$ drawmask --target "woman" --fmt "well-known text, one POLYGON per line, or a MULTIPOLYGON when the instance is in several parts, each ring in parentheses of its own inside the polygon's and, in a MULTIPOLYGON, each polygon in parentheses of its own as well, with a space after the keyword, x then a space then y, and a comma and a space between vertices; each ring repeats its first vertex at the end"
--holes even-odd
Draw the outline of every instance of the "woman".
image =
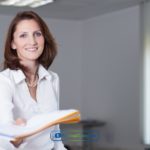
MULTIPOLYGON (((5 58, 4 65, 4 70, 0 74, 0 92, 1 90, 0 99, 0 124, 14 124, 21 125, 26 123, 26 121, 36 114, 46 112, 50 112, 58 109, 59 97, 59 79, 56 73, 49 70, 48 69, 52 63, 57 53, 55 41, 47 26, 43 20, 34 12, 31 11, 19 12, 12 21, 9 27, 8 33, 6 38, 4 58, 5 58)), ((61 141, 55 142, 50 139, 50 135, 51 131, 60 129, 57 125, 49 129, 38 134, 25 139, 19 139, 14 142, 9 142, 3 139, 0 139, 0 147, 6 150, 11 150, 15 149, 24 150, 31 150, 36 148, 36 150, 49 150, 53 149, 58 150, 65 150, 65 149, 61 141)))

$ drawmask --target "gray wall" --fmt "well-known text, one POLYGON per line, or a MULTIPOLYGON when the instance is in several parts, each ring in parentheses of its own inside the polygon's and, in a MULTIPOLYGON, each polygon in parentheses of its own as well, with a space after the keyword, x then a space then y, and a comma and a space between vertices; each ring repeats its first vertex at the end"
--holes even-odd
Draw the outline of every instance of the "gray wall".
POLYGON ((0 15, 0 57, 1 55, 0 60, 0 65, 2 63, 3 59, 3 48, 6 35, 7 31, 6 33, 8 26, 8 25, 10 21, 10 19, 13 17, 10 16, 0 15))
MULTIPOLYGON (((137 149, 135 150, 142 149, 140 143, 140 133, 139 128, 140 120, 139 116, 140 111, 139 92, 139 67, 140 63, 139 59, 140 47, 140 10, 138 6, 126 9, 101 16, 84 21, 77 22, 79 21, 56 20, 45 18, 46 21, 49 25, 52 32, 57 40, 59 51, 59 53, 52 67, 53 70, 59 73, 61 84, 61 108, 76 108, 81 110, 82 118, 93 118, 103 120, 105 120, 108 124, 104 133, 103 141, 99 141, 101 145, 104 145, 110 147, 127 147, 137 149)), ((1 20, 0 29, 1 33, 0 40, 3 41, 4 30, 6 30, 7 23, 10 21, 10 16, 2 16, 1 14, 0 19, 1 20)), ((2 43, 1 41, 0 46, 2 48, 2 43)))
POLYGON ((82 102, 84 113, 85 118, 98 118, 104 120, 108 123, 108 131, 105 136, 107 143, 110 147, 114 146, 127 147, 131 147, 137 149, 140 145, 140 102, 139 89, 140 83, 139 79, 140 69, 140 61, 139 57, 140 51, 140 7, 133 7, 94 18, 86 21, 83 24, 83 34, 84 32, 83 45, 85 45, 83 51, 83 55, 82 59, 83 63, 82 79, 83 83, 83 97, 82 102))
POLYGON ((81 97, 82 93, 81 86, 82 83, 81 78, 81 73, 82 47, 82 32, 81 23, 79 22, 70 21, 56 20, 50 20, 46 19, 46 21, 49 25, 49 26, 53 33, 57 41, 58 45, 58 55, 52 66, 52 70, 53 70, 59 74, 60 78, 60 84, 61 88, 60 89, 61 101, 60 106, 61 104, 61 108, 74 108, 81 109, 81 101, 82 103, 81 97))

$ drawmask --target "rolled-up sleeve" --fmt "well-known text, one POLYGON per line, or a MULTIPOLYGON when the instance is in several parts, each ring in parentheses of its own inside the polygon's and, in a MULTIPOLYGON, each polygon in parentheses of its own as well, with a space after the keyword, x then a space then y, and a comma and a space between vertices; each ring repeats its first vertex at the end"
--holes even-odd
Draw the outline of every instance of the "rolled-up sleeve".
POLYGON ((7 78, 0 74, 0 123, 3 124, 8 123, 12 123, 13 121, 13 115, 12 111, 13 107, 12 99, 13 95, 13 89, 11 85, 11 82, 7 78))

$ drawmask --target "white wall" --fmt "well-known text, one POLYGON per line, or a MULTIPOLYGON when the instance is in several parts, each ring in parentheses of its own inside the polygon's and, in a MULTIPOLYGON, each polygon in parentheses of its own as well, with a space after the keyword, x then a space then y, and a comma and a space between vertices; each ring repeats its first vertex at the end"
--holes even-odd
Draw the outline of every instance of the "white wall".
POLYGON ((140 63, 139 59, 140 47, 140 10, 138 6, 126 9, 101 16, 88 20, 83 23, 83 43, 84 47, 82 61, 83 59, 82 79, 83 83, 82 87, 83 97, 82 102, 84 113, 84 118, 97 118, 101 120, 105 120, 108 124, 108 128, 109 132, 106 133, 105 137, 108 145, 110 146, 131 147, 137 149, 140 145, 140 109, 139 86, 140 63))
MULTIPOLYGON (((115 147, 125 147, 134 148, 137 150, 141 150, 139 127, 140 117, 139 87, 139 69, 140 63, 139 59, 140 47, 140 10, 138 6, 126 9, 101 16, 81 22, 75 21, 56 20, 45 18, 45 19, 48 24, 58 43, 59 53, 52 67, 53 70, 59 73, 61 84, 61 108, 74 108, 81 109, 82 118, 93 118, 107 121, 107 131, 104 136, 105 140, 103 144, 106 146, 115 147)), ((0 25, 0 31, 3 35, 11 16, 4 16, 0 15, 1 24, 0 25)), ((3 37, 4 36, 0 36, 0 47, 2 47, 3 37)))

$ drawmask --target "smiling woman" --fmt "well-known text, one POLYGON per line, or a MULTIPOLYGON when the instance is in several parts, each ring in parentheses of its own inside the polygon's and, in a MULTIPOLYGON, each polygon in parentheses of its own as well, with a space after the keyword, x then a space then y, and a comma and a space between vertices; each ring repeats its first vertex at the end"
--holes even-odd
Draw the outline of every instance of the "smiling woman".
POLYGON ((36 62, 36 61, 42 53, 44 49, 44 37, 40 28, 37 22, 33 20, 22 20, 24 21, 20 21, 16 27, 16 30, 15 30, 13 39, 12 44, 12 49, 16 50, 17 54, 21 61, 20 62, 21 64, 26 65, 26 63, 32 63, 36 62))
MULTIPOLYGON (((0 74, 0 91, 4 91, 0 95, 0 124, 8 124, 25 125, 28 120, 32 117, 38 114, 54 111, 60 109, 58 108, 59 98, 59 79, 57 74, 49 70, 48 69, 52 63, 57 53, 55 41, 46 24, 35 12, 29 11, 25 11, 17 14, 10 24, 6 40, 5 47, 5 53, 4 70, 0 74)), ((40 133, 35 136, 28 138, 21 138, 14 141, 5 141, 4 139, 0 139, 0 148, 4 148, 6 150, 13 150, 15 149, 28 150, 36 148, 36 150, 49 150, 53 149, 61 150, 65 150, 65 149, 61 141, 55 142, 50 139, 50 133, 54 130, 59 130, 59 126, 54 126, 49 129, 40 133)))

